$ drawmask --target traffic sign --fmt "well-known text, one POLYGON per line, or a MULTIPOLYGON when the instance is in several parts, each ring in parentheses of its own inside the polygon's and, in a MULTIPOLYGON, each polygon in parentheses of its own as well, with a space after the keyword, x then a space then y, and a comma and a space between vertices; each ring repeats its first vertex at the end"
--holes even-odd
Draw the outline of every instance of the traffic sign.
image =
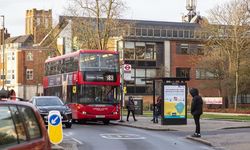
POLYGON ((131 68, 131 64, 124 64, 124 72, 131 72, 132 66, 131 68))
POLYGON ((76 91, 76 86, 73 86, 72 89, 72 93, 74 93, 75 95, 76 91))
POLYGON ((54 144, 60 144, 62 142, 63 138, 63 132, 62 125, 61 116, 59 111, 50 111, 48 117, 48 132, 50 140, 51 143, 54 144))
POLYGON ((127 87, 123 87, 123 93, 126 94, 127 92, 127 87))

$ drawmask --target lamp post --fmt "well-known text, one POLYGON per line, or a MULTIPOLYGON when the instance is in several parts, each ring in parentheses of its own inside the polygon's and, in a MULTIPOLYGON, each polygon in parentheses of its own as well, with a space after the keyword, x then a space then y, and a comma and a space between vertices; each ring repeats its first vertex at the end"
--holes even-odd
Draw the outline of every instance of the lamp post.
MULTIPOLYGON (((121 94, 120 109, 120 116, 121 114, 120 119, 119 123, 120 122, 124 122, 123 117, 123 113, 124 97, 124 45, 122 44, 121 50, 122 54, 121 55, 122 59, 122 63, 120 69, 121 67, 121 85, 120 83, 121 94)), ((119 46, 120 42, 124 43, 123 42, 122 40, 118 40, 117 45, 120 52, 120 44, 119 46)))
POLYGON ((5 49, 5 25, 4 23, 5 19, 4 15, 2 15, 0 16, 2 19, 2 23, 3 31, 1 37, 2 35, 2 46, 3 44, 2 49, 2 59, 3 63, 2 64, 2 68, 3 74, 1 75, 2 79, 2 89, 0 91, 0 98, 7 98, 9 94, 8 95, 8 91, 4 89, 5 79, 5 72, 4 74, 5 68, 4 69, 5 63, 4 57, 5 49))

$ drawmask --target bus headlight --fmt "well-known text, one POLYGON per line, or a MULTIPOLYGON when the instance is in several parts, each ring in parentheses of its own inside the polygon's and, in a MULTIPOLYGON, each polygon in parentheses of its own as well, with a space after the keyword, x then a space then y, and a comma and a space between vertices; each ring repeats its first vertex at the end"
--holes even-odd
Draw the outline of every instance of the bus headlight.
POLYGON ((81 113, 85 115, 88 113, 84 111, 81 113))
POLYGON ((119 114, 117 112, 113 112, 114 116, 115 115, 119 114))

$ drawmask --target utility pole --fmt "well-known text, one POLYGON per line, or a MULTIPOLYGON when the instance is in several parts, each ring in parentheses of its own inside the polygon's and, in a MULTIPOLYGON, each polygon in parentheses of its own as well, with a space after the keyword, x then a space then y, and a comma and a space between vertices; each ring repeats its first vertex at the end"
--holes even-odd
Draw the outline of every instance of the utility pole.
POLYGON ((123 108, 122 110, 124 103, 124 90, 123 92, 124 88, 124 46, 122 46, 122 51, 121 49, 122 55, 121 53, 122 57, 121 72, 121 97, 120 108, 120 112, 121 116, 120 117, 120 121, 118 122, 124 122, 123 117, 123 108))

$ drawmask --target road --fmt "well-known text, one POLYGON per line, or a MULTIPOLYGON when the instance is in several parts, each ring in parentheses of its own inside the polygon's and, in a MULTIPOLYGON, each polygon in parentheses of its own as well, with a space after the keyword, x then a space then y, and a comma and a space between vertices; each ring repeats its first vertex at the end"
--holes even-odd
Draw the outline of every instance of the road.
POLYGON ((73 124, 72 129, 64 129, 64 136, 70 138, 78 143, 78 149, 81 150, 130 150, 185 150, 212 150, 213 148, 187 139, 185 138, 188 134, 184 136, 183 134, 178 134, 166 131, 153 131, 133 128, 115 125, 106 125, 95 123, 90 123, 88 124, 73 124))

